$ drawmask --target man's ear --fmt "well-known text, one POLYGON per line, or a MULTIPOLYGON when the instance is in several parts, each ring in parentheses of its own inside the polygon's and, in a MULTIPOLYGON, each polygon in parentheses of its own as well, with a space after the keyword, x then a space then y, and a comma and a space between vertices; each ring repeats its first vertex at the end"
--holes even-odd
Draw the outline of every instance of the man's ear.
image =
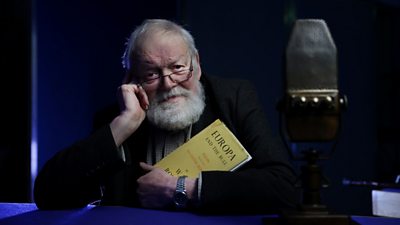
POLYGON ((201 70, 200 62, 200 58, 198 53, 196 53, 195 59, 197 62, 197 67, 198 67, 196 71, 198 74, 197 73, 197 78, 199 81, 202 73, 201 70))

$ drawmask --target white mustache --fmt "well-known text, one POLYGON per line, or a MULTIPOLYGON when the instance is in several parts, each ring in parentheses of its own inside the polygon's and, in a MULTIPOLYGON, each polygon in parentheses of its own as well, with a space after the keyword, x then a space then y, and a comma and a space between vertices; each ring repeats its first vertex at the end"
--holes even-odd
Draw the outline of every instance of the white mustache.
POLYGON ((165 92, 159 93, 156 96, 156 102, 161 102, 167 100, 168 98, 180 96, 187 97, 191 94, 191 92, 181 87, 178 86, 170 90, 165 92))

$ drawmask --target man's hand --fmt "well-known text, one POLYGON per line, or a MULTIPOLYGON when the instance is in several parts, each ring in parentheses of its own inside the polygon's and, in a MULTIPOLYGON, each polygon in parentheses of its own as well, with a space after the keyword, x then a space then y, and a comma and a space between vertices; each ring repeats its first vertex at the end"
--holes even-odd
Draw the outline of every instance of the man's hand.
POLYGON ((111 123, 110 126, 116 146, 120 146, 132 133, 134 133, 143 121, 146 115, 145 111, 149 105, 149 101, 146 93, 143 88, 135 84, 124 84, 118 88, 118 98, 121 112, 119 116, 114 119, 111 123))
POLYGON ((145 172, 148 172, 137 180, 138 186, 137 193, 142 206, 148 208, 162 208, 167 206, 171 204, 173 199, 174 194, 176 187, 177 178, 170 175, 164 171, 160 169, 145 163, 140 163, 140 165, 145 172))
MULTIPOLYGON (((140 165, 145 172, 148 172, 137 180, 138 186, 137 192, 142 206, 148 208, 162 208, 172 204, 177 182, 177 178, 170 175, 163 170, 147 164, 142 162, 141 161, 140 165)), ((185 181, 186 190, 188 198, 192 205, 196 205, 198 201, 197 190, 197 179, 187 178, 185 181)))

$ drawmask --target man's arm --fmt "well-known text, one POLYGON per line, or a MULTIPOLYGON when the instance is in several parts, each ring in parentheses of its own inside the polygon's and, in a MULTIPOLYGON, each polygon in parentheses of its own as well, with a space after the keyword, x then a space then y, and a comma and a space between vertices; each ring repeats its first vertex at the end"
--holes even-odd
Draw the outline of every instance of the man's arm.
POLYGON ((92 202, 101 198, 101 191, 102 179, 112 171, 116 171, 124 165, 113 139, 109 126, 104 126, 86 139, 76 143, 66 149, 59 152, 46 163, 36 178, 34 190, 34 199, 38 207, 42 209, 72 208, 83 207, 92 202))
POLYGON ((121 111, 120 115, 113 120, 110 125, 111 131, 116 144, 118 147, 130 136, 136 131, 143 121, 146 115, 145 110, 147 110, 149 103, 147 96, 143 88, 134 84, 124 84, 119 88, 118 93, 118 97, 120 105, 121 111))
POLYGON ((119 147, 124 141, 136 131, 145 118, 145 110, 148 106, 148 101, 147 96, 143 89, 134 84, 123 84, 118 91, 118 96, 120 104, 120 114, 113 119, 109 126, 104 126, 95 132, 86 139, 76 143, 64 150, 59 152, 47 162, 36 178, 34 192, 35 201, 39 208, 67 208, 82 207, 93 201, 101 199, 101 187, 103 182, 109 175, 118 171, 124 164, 119 147))

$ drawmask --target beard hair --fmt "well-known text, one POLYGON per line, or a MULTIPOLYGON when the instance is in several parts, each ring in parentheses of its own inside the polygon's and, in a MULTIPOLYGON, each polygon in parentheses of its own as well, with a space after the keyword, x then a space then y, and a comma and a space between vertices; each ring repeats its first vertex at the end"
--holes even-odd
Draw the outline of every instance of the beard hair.
POLYGON ((202 85, 199 80, 196 80, 195 93, 180 86, 179 85, 170 90, 165 92, 157 93, 156 97, 150 102, 149 108, 147 112, 147 118, 150 123, 159 128, 166 130, 172 131, 176 131, 181 130, 188 127, 192 124, 198 121, 205 107, 205 98, 204 89, 202 85), (183 96, 185 101, 181 102, 180 101, 171 103, 161 101, 173 96, 183 96))

